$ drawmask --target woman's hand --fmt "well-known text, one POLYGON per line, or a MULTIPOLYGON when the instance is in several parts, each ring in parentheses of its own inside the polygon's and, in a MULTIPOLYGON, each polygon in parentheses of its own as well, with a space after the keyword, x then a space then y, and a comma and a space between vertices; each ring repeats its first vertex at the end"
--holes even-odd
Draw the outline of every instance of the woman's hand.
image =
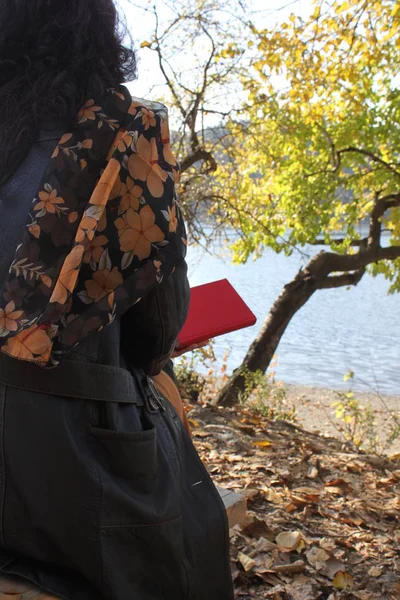
POLYGON ((172 359, 177 358, 181 356, 186 353, 190 352, 196 349, 199 349, 205 347, 209 344, 209 341, 205 341, 200 343, 191 345, 187 347, 181 348, 178 346, 176 346, 174 351, 172 355, 171 356, 172 359))

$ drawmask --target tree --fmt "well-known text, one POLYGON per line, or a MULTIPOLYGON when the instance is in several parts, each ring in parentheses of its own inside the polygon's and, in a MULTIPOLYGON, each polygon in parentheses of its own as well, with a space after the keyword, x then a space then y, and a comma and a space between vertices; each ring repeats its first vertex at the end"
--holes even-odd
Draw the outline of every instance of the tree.
MULTIPOLYGON (((165 0, 160 0, 154 5, 148 4, 147 17, 153 19, 154 29, 150 38, 141 41, 142 51, 151 52, 156 56, 158 68, 164 82, 164 101, 169 105, 174 133, 174 150, 179 159, 181 167, 181 179, 178 192, 192 241, 205 244, 220 231, 224 231, 226 223, 207 220, 210 208, 215 205, 221 192, 215 177, 218 163, 226 163, 234 141, 224 123, 235 113, 241 110, 239 99, 242 88, 240 80, 245 74, 244 64, 245 54, 248 48, 246 38, 252 32, 243 23, 244 7, 241 0, 185 0, 172 4, 165 0), (205 223, 214 227, 205 227, 205 223)), ((230 183, 222 195, 226 200, 229 195, 230 183)))
MULTIPOLYGON (((322 245, 328 248, 314 255, 286 286, 272 307, 245 358, 217 399, 223 405, 233 405, 244 391, 248 372, 266 371, 289 321, 317 290, 356 285, 368 269, 373 275, 381 274, 391 281, 391 293, 400 290, 400 101, 399 78, 400 56, 400 4, 391 0, 336 2, 317 0, 313 16, 306 21, 295 16, 274 31, 252 29, 257 40, 252 72, 241 80, 249 93, 246 119, 240 123, 231 122, 229 126, 240 148, 237 164, 246 164, 245 170, 235 170, 236 193, 224 207, 225 215, 242 234, 234 245, 235 259, 244 263, 251 254, 260 254, 266 247, 288 254, 311 245, 322 245)), ((221 188, 232 175, 222 164, 215 174, 221 188)))

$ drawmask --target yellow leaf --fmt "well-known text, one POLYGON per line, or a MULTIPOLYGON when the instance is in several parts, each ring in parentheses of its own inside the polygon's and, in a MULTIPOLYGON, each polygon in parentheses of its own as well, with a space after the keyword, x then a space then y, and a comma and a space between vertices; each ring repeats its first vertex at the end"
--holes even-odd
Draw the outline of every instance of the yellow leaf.
POLYGON ((199 427, 199 422, 197 420, 193 419, 188 419, 189 424, 193 427, 199 427))
POLYGON ((336 589, 344 590, 347 589, 352 589, 354 586, 354 579, 352 575, 350 573, 342 571, 338 571, 334 577, 333 580, 333 584, 336 589))
POLYGON ((151 42, 147 41, 144 41, 142 42, 140 47, 143 48, 151 48, 151 42))
POLYGON ((340 5, 339 5, 336 12, 339 14, 349 9, 349 4, 348 2, 344 2, 340 5))
POLYGON ((261 447, 261 448, 268 447, 272 445, 272 442, 268 440, 256 440, 258 441, 254 441, 253 444, 254 446, 261 447))

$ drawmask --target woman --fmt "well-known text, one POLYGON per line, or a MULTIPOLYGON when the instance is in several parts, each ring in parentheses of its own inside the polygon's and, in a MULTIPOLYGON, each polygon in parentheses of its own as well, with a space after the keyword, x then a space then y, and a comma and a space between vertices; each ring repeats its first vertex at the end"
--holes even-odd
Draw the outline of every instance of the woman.
POLYGON ((135 76, 135 54, 122 45, 116 10, 112 0, 3 0, 0 7, 0 377, 0 567, 3 576, 0 591, 18 593, 30 587, 67 599, 144 600, 229 600, 233 597, 229 565, 227 525, 223 505, 171 404, 157 392, 152 380, 167 364, 186 316, 189 296, 185 258, 185 233, 174 190, 178 167, 170 148, 167 112, 162 105, 131 98, 122 82, 135 76))

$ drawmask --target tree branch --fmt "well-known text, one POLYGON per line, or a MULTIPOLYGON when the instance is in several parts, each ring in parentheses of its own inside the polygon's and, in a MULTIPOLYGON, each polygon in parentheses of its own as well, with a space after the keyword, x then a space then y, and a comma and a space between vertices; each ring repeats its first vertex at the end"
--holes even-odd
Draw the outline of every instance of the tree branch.
POLYGON ((386 205, 385 211, 391 208, 393 208, 400 207, 400 193, 395 193, 397 194, 390 194, 386 196, 381 198, 381 202, 386 204, 384 205, 386 205))
POLYGON ((362 270, 367 266, 385 260, 394 260, 400 257, 400 246, 390 246, 383 248, 382 247, 374 248, 369 247, 354 254, 346 255, 342 255, 331 252, 326 252, 322 251, 312 258, 305 268, 305 272, 311 277, 320 282, 324 281, 331 273, 345 273, 362 270))
MULTIPOLYGON (((327 243, 324 239, 320 238, 319 238, 312 242, 307 242, 311 245, 318 245, 323 246, 330 245, 333 241, 333 243, 342 244, 348 241, 344 238, 336 238, 327 243)), ((364 238, 356 240, 351 240, 350 244, 348 244, 352 247, 362 247, 367 245, 368 240, 367 238, 364 238)))
POLYGON ((370 224, 368 242, 368 246, 374 249, 378 248, 380 244, 382 229, 382 217, 387 210, 400 206, 400 194, 393 194, 380 198, 379 192, 375 192, 375 197, 374 204, 370 218, 370 224))
POLYGON ((212 154, 204 149, 198 147, 194 152, 186 157, 181 163, 181 173, 185 172, 196 163, 200 161, 204 161, 209 164, 209 168, 207 170, 208 173, 215 171, 217 168, 217 164, 212 154))
POLYGON ((330 276, 318 284, 318 289, 328 289, 337 288, 345 286, 356 286, 360 281, 365 273, 365 269, 361 269, 352 273, 348 273, 340 275, 334 276, 330 276))
POLYGON ((400 178, 400 172, 395 169, 392 164, 388 163, 379 157, 374 154, 374 153, 364 149, 351 146, 347 147, 337 151, 337 155, 340 156, 347 153, 357 153, 365 156, 369 158, 374 162, 384 167, 389 170, 395 175, 400 178))
POLYGON ((164 66, 164 62, 158 32, 159 21, 156 9, 154 12, 156 20, 155 39, 156 43, 155 52, 157 53, 158 57, 159 66, 166 83, 172 94, 183 117, 186 119, 187 113, 183 106, 177 93, 174 85, 172 81, 169 77, 164 66))

